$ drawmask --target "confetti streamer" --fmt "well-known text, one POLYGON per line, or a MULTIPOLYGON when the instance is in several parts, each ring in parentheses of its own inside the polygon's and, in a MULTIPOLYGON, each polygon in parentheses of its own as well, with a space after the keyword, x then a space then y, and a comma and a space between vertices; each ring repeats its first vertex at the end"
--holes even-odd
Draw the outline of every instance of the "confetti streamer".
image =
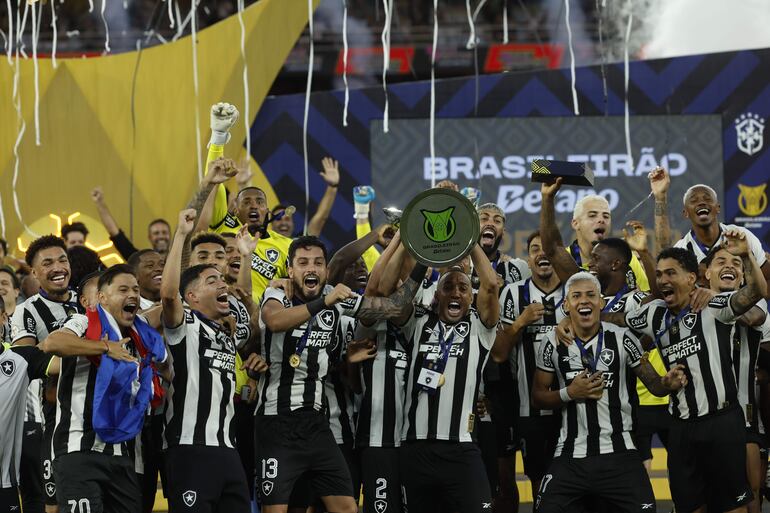
POLYGON ((504 0, 503 9, 503 44, 508 44, 509 42, 508 16, 508 0, 504 0))
POLYGON ((197 52, 197 17, 195 13, 197 6, 197 1, 193 0, 191 4, 191 10, 190 14, 191 24, 191 39, 192 53, 193 81, 195 101, 195 124, 196 146, 198 181, 200 182, 203 177, 203 164, 201 158, 202 151, 201 144, 200 116, 199 101, 198 65, 197 52))
POLYGON ((347 74, 349 47, 348 49, 347 26, 348 11, 347 4, 347 0, 343 0, 343 25, 342 29, 343 35, 343 71, 344 93, 343 122, 344 127, 348 127, 347 116, 348 118, 349 96, 349 90, 347 74))
POLYGON ((105 16, 106 6, 106 0, 101 0, 101 9, 100 13, 101 17, 105 30, 105 53, 110 53, 111 50, 109 45, 110 39, 109 27, 105 16))
POLYGON ((388 133, 389 129, 389 101, 387 87, 387 74, 390 63, 390 36, 392 9, 392 0, 382 0, 385 15, 385 19, 382 34, 383 56, 383 69, 382 76, 383 88, 385 100, 383 116, 383 129, 384 133, 388 133))
MULTIPOLYGON (((32 231, 22 218, 19 200, 17 190, 17 185, 19 176, 20 164, 19 148, 26 130, 26 123, 22 115, 21 108, 21 97, 19 84, 20 80, 20 75, 19 58, 21 51, 18 41, 21 37, 24 24, 18 19, 19 13, 17 9, 17 44, 15 58, 15 63, 13 91, 13 102, 17 117, 17 122, 18 130, 13 152, 15 161, 12 183, 12 195, 15 212, 19 221, 23 226, 26 232, 35 238, 40 236, 36 232, 32 231)), ((25 14, 24 19, 26 19, 26 12, 29 4, 25 4, 25 14)))
POLYGON ((429 130, 431 167, 431 186, 435 187, 436 182, 435 153, 435 66, 438 37, 438 21, 437 12, 438 0, 433 0, 433 36, 431 58, 431 72, 430 95, 430 126, 429 130))
POLYGON ((168 16, 170 24, 170 28, 174 29, 175 25, 175 20, 173 10, 172 0, 166 0, 168 9, 168 16))
POLYGON ((310 195, 309 186, 309 167, 308 144, 308 122, 314 63, 314 38, 313 15, 313 0, 308 0, 308 20, 310 44, 309 45, 309 58, 303 120, 303 146, 304 168, 305 196, 304 226, 303 233, 307 233, 309 210, 310 195))
POLYGON ((471 10, 471 0, 466 0, 466 7, 467 13, 470 29, 470 35, 467 43, 466 44, 466 49, 470 50, 476 48, 478 43, 476 35, 475 24, 479 13, 485 4, 487 0, 481 0, 474 11, 471 10))
POLYGON ((8 17, 8 37, 6 47, 7 58, 9 65, 13 65, 13 38, 14 34, 13 13, 11 5, 11 0, 6 0, 7 9, 8 17))
POLYGON ((24 1, 24 9, 20 24, 17 18, 17 47, 22 57, 27 58, 28 57, 25 51, 25 45, 22 37, 25 31, 29 6, 30 4, 24 1))
POLYGON ((35 7, 38 2, 32 3, 32 42, 33 64, 34 88, 34 116, 35 142, 36 146, 41 146, 40 137, 39 104, 40 100, 39 81, 39 65, 37 55, 37 48, 40 28, 38 24, 37 17, 38 8, 35 7))
POLYGON ((243 61, 243 78, 244 100, 244 118, 246 125, 246 154, 249 159, 251 156, 251 147, 250 128, 248 125, 250 119, 248 68, 246 57, 245 42, 246 32, 243 18, 244 0, 238 0, 238 16, 241 32, 240 44, 241 54, 243 61))
POLYGON ((625 36, 624 59, 624 106, 625 110, 624 115, 624 122, 626 146, 626 150, 629 157, 633 160, 631 148, 630 123, 629 100, 628 96, 630 72, 629 61, 629 43, 633 19, 632 4, 631 0, 628 0, 628 18, 625 36))
POLYGON ((568 41, 570 57, 571 86, 572 92, 574 114, 579 116, 579 110, 576 86, 576 79, 575 58, 572 33, 570 22, 570 10, 569 6, 570 0, 564 0, 565 8, 565 18, 568 36, 568 41))
POLYGON ((58 65, 56 58, 58 33, 57 35, 57 18, 55 10, 55 2, 52 0, 50 2, 52 19, 50 25, 52 29, 52 49, 51 53, 52 65, 54 69, 57 69, 58 65))
POLYGON ((87 12, 92 13, 94 9, 94 7, 93 0, 89 0, 89 11, 87 12))

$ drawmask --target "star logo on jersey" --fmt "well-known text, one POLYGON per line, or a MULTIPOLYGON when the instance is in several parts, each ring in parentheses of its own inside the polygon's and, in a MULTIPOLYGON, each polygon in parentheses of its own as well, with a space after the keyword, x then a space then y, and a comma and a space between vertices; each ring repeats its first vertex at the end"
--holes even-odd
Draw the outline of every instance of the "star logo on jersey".
POLYGON ((270 248, 266 250, 265 254, 268 260, 272 263, 276 263, 280 255, 280 253, 275 249, 270 248))
POLYGON ((268 480, 266 480, 262 482, 262 491, 265 496, 269 496, 272 491, 273 491, 274 487, 273 482, 268 480))
POLYGON ((694 327, 697 321, 697 314, 691 313, 685 316, 682 321, 684 325, 688 330, 692 330, 694 327))
POLYGON ((380 499, 375 501, 374 506, 376 512, 379 513, 384 513, 387 509, 387 502, 384 500, 380 499))
POLYGON ((614 362, 615 355, 614 350, 606 348, 600 352, 599 358, 602 363, 608 367, 614 362))
POLYGON ((197 499, 197 492, 192 490, 188 490, 182 494, 183 501, 186 506, 188 507, 192 507, 195 503, 197 499))
POLYGON ((610 312, 613 313, 620 312, 624 310, 626 301, 624 298, 622 298, 611 307, 610 312))
POLYGON ((325 310, 320 312, 316 318, 316 322, 319 327, 325 330, 331 330, 334 322, 334 314, 329 310, 325 310))
POLYGON ((8 360, 3 362, 0 365, 0 370, 4 375, 8 377, 12 376, 15 370, 15 363, 12 361, 8 360))
POLYGON ((462 338, 466 337, 468 335, 470 328, 468 322, 459 322, 454 328, 454 333, 458 336, 462 338))
POLYGON ((54 497, 56 492, 56 488, 54 483, 46 483, 45 488, 46 494, 50 497, 54 497))

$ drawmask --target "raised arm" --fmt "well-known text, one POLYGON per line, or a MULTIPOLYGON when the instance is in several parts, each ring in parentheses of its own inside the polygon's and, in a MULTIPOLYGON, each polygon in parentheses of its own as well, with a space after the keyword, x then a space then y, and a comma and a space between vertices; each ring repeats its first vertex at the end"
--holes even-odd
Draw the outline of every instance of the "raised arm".
POLYGON ((562 178, 557 178, 553 184, 541 184, 542 201, 539 230, 543 249, 563 284, 574 274, 580 271, 580 269, 570 255, 566 252, 562 238, 555 220, 555 197, 560 189, 562 182, 562 178))
POLYGON ((498 330, 495 342, 491 350, 491 358, 497 363, 504 363, 509 359, 512 349, 520 340, 522 332, 530 325, 541 320, 545 312, 545 308, 543 304, 539 303, 530 303, 524 310, 521 315, 516 318, 513 323, 498 330))
POLYGON ((166 258, 166 263, 163 270, 160 294, 161 298, 163 321, 166 326, 170 328, 179 326, 184 318, 184 309, 180 292, 180 285, 183 247, 187 236, 192 232, 195 220, 195 211, 191 209, 180 211, 178 225, 172 243, 166 258))
MULTIPOLYGON (((369 218, 370 207, 376 196, 374 188, 370 186, 357 186, 353 188, 354 212, 354 217, 356 220, 356 237, 360 239, 372 231, 369 218)), ((369 271, 371 271, 380 255, 376 248, 372 246, 365 251, 363 257, 369 271)))
POLYGON ((330 260, 328 268, 328 280, 329 284, 334 285, 341 282, 347 267, 354 264, 358 258, 362 256, 368 248, 372 247, 377 242, 378 238, 376 232, 369 232, 368 234, 347 244, 338 250, 330 260))
MULTIPOLYGON (((660 167, 658 167, 649 174, 650 185, 655 199, 654 213, 655 235, 655 239, 658 252, 671 246, 671 232, 667 206, 667 196, 670 183, 670 177, 667 171, 660 167)), ((650 284, 652 288, 653 281, 651 278, 650 284)))
POLYGON ((476 302, 478 312, 481 320, 484 325, 489 328, 494 327, 497 323, 499 319, 499 305, 498 298, 499 288, 497 280, 498 276, 480 245, 476 244, 470 254, 475 270, 479 278, 479 287, 476 302))
POLYGON ((745 232, 738 230, 730 230, 725 232, 723 246, 731 254, 742 257, 746 285, 740 288, 731 298, 731 306, 736 318, 748 311, 761 299, 767 294, 767 284, 760 268, 749 246, 745 232))
POLYGON ((329 294, 322 295, 308 303, 285 308, 281 302, 276 298, 267 299, 263 304, 261 310, 262 319, 267 328, 274 333, 287 331, 301 325, 324 309, 331 307, 337 303, 356 296, 348 287, 342 284, 337 284, 329 294))
POLYGON ((389 266, 390 261, 393 259, 394 255, 401 246, 400 241, 400 231, 396 231, 391 243, 385 250, 376 263, 369 276, 366 289, 366 295, 375 296, 379 295, 386 296, 390 294, 395 289, 395 285, 388 292, 381 295, 379 285, 383 280, 389 266))
POLYGON ((114 237, 118 235, 120 229, 112 215, 105 201, 103 191, 101 186, 96 186, 91 193, 91 197, 97 209, 101 221, 110 237, 114 237))
POLYGON ((324 157, 322 161, 323 170, 320 174, 326 183, 327 187, 316 212, 308 223, 307 235, 319 236, 329 216, 338 191, 340 177, 339 176, 339 162, 328 157, 324 157))
POLYGON ((625 239, 632 251, 636 252, 641 262, 650 285, 650 293, 654 296, 659 297, 659 292, 657 286, 655 261, 648 250, 648 239, 646 230, 643 224, 638 221, 628 221, 624 230, 625 239))
POLYGON ((355 317, 365 322, 386 319, 392 320, 397 324, 403 324, 411 314, 412 301, 422 281, 427 269, 423 264, 417 263, 414 267, 408 279, 394 293, 387 297, 364 297, 355 317))
POLYGON ((260 236, 259 230, 253 236, 249 233, 247 225, 243 225, 236 236, 236 244, 241 257, 241 263, 238 276, 238 285, 250 298, 252 295, 251 259, 253 253, 256 249, 260 236))

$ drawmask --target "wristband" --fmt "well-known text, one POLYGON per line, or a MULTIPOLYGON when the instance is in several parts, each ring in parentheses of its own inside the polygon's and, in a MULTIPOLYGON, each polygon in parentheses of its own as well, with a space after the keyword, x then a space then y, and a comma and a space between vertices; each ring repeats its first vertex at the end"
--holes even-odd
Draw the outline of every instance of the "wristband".
POLYGON ((210 144, 220 145, 224 145, 229 142, 230 136, 229 132, 213 131, 212 130, 210 140, 210 144))
POLYGON ((306 304, 306 306, 312 318, 313 317, 323 310, 327 308, 325 301, 325 295, 322 295, 314 300, 313 300, 306 304))
POLYGON ((354 219, 368 219, 370 208, 369 203, 362 203, 354 202, 354 219))
POLYGON ((559 395, 562 402, 567 403, 572 401, 572 399, 569 394, 567 388, 568 387, 564 387, 559 390, 559 395))
POLYGON ((427 266, 424 265, 418 262, 415 265, 410 275, 410 279, 411 279, 418 283, 422 283, 425 277, 427 270, 427 266))

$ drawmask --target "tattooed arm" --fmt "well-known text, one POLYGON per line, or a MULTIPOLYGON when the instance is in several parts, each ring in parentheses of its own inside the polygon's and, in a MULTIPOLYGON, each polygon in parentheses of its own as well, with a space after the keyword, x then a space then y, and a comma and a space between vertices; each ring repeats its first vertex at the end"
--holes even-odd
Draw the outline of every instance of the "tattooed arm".
POLYGON ((659 252, 671 246, 671 232, 667 206, 667 195, 670 184, 670 177, 668 173, 665 169, 658 167, 650 173, 649 178, 652 191, 655 199, 654 214, 655 238, 658 253, 659 252))
POLYGON ((723 247, 732 254, 742 258, 746 285, 742 287, 732 296, 730 301, 733 313, 737 317, 747 312, 761 299, 767 294, 767 284, 760 268, 749 247, 745 232, 737 230, 729 230, 724 235, 723 247))
POLYGON ((384 319, 389 319, 400 325, 406 322, 411 314, 412 308, 412 301, 422 281, 427 269, 424 265, 417 263, 413 269, 408 279, 394 293, 387 297, 378 297, 364 296, 355 317, 365 322, 369 322, 384 319))
POLYGON ((687 379, 683 365, 678 364, 671 368, 665 376, 660 376, 651 364, 643 358, 640 363, 634 370, 635 374, 652 394, 659 397, 663 397, 687 385, 687 379))

